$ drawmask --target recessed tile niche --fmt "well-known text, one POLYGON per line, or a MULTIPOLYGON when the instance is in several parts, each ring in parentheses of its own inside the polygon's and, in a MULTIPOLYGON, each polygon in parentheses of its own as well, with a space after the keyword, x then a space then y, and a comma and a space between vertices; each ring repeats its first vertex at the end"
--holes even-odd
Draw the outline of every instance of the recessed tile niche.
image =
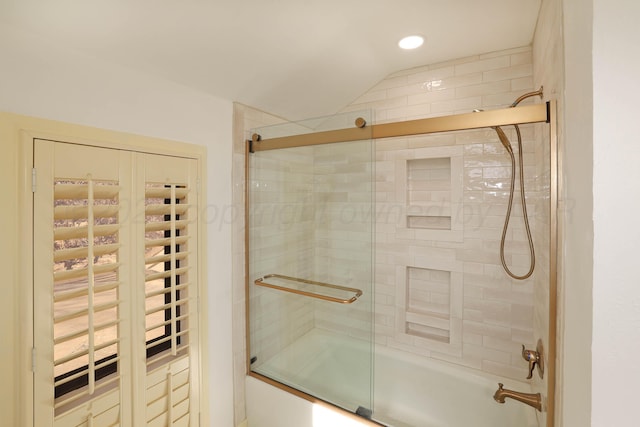
POLYGON ((403 180, 397 183, 402 190, 404 207, 404 227, 415 232, 415 238, 429 240, 462 241, 463 235, 462 188, 463 174, 462 147, 451 146, 447 147, 432 147, 416 149, 412 158, 401 160, 396 165, 397 179, 403 180))
POLYGON ((401 342, 412 342, 416 345, 423 348, 454 356, 460 356, 462 348, 463 281, 462 267, 461 263, 442 257, 430 257, 429 261, 416 256, 414 265, 396 266, 396 277, 397 289, 396 300, 398 304, 398 310, 397 314, 399 322, 396 337, 401 342))
POLYGON ((407 160, 407 196, 409 207, 406 217, 408 228, 444 230, 451 230, 451 157, 443 157, 439 158, 426 158, 407 160))
POLYGON ((406 322, 405 326, 407 334, 418 336, 442 342, 449 343, 450 334, 451 276, 450 271, 412 267, 407 267, 406 286, 407 293, 406 322))

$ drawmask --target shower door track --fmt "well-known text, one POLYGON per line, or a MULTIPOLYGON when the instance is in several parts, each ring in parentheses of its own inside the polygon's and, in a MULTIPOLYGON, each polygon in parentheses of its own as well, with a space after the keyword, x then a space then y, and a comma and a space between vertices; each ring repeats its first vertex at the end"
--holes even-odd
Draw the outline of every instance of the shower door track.
POLYGON ((522 124, 549 122, 550 104, 546 103, 518 107, 476 112, 422 119, 371 125, 367 126, 363 119, 356 120, 355 128, 350 128, 266 139, 262 139, 259 134, 254 134, 249 142, 249 151, 252 152, 295 147, 352 141, 437 133, 522 124))
POLYGON ((251 372, 249 297, 249 227, 246 226, 249 222, 249 155, 254 152, 277 149, 352 141, 417 135, 535 123, 549 123, 549 159, 550 165, 549 224, 549 318, 548 341, 546 345, 547 374, 546 407, 542 409, 547 413, 546 427, 554 427, 555 413, 555 383, 557 339, 557 264, 559 226, 558 219, 558 181, 557 100, 552 100, 539 104, 414 120, 388 123, 367 126, 363 119, 357 119, 354 128, 336 130, 266 139, 262 140, 259 134, 254 134, 245 147, 245 211, 245 310, 246 363, 247 375, 253 377, 313 403, 329 406, 342 412, 348 416, 373 426, 382 425, 372 420, 367 420, 355 414, 324 401, 314 396, 255 372, 251 372))

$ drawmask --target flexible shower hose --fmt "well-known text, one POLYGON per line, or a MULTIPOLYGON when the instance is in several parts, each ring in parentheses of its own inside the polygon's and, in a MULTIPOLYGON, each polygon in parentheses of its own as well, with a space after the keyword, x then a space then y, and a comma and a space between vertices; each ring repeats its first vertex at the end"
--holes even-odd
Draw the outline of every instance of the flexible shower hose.
POLYGON ((528 241, 530 254, 530 267, 528 272, 521 276, 514 274, 509 268, 506 263, 504 250, 506 237, 512 208, 515 189, 515 169, 516 167, 515 156, 512 150, 508 151, 510 155, 512 167, 510 195, 500 244, 500 257, 502 265, 506 273, 511 277, 518 280, 524 280, 531 276, 535 267, 535 254, 532 236, 530 229, 526 205, 524 183, 524 171, 522 140, 521 133, 518 125, 514 125, 516 130, 518 145, 520 193, 524 223, 528 241))

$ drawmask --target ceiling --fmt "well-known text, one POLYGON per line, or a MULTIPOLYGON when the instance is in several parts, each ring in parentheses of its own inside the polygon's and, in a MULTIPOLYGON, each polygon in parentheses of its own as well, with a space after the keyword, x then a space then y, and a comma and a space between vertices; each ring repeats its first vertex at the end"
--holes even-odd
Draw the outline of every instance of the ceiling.
POLYGON ((46 38, 50 41, 97 58, 157 76, 209 94, 246 104, 292 120, 335 113, 350 103, 391 72, 477 54, 531 44, 541 0, 55 0, 0 0, 0 21, 46 38), (413 51, 401 51, 396 44, 402 36, 418 33, 426 37, 425 45, 413 51))

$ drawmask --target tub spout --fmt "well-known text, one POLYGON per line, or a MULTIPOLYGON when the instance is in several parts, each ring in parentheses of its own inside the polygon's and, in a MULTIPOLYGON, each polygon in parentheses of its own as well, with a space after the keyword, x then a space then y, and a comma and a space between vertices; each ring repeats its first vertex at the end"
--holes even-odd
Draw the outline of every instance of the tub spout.
POLYGON ((542 411, 541 393, 523 393, 503 388, 503 384, 499 382, 499 387, 494 395, 494 399, 499 403, 505 403, 505 398, 510 398, 526 404, 533 407, 538 411, 542 411))

